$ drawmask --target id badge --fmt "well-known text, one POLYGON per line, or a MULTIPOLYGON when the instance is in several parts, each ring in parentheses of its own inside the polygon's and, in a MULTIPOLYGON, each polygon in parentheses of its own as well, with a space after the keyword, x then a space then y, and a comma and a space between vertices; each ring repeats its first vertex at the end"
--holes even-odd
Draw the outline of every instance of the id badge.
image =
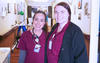
POLYGON ((38 44, 39 40, 37 37, 35 40, 38 44))
POLYGON ((36 43, 34 50, 34 52, 39 53, 41 45, 37 44, 36 43))
POLYGON ((50 39, 49 44, 49 48, 51 51, 52 47, 52 41, 50 39))

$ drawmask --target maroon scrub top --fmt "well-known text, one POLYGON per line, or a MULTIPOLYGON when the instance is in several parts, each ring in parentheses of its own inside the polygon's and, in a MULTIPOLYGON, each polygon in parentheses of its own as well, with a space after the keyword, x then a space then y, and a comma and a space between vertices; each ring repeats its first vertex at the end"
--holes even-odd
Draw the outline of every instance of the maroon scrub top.
POLYGON ((34 48, 36 44, 34 43, 34 39, 37 37, 33 37, 32 39, 32 33, 29 31, 27 31, 23 33, 19 41, 18 48, 22 49, 20 50, 25 50, 26 52, 26 54, 25 61, 23 62, 28 63, 44 63, 44 53, 45 47, 46 33, 44 32, 42 32, 41 36, 39 38, 39 43, 41 46, 40 50, 37 54, 37 52, 34 52, 34 48))
POLYGON ((70 22, 68 22, 64 27, 62 30, 63 31, 57 32, 57 31, 59 24, 57 27, 51 35, 48 41, 47 49, 47 53, 48 63, 58 63, 59 55, 60 49, 61 47, 64 34, 64 33, 68 27, 68 26, 70 22), (49 49, 49 43, 52 38, 52 49, 49 49), (55 35, 53 39, 53 37, 54 33, 55 35))

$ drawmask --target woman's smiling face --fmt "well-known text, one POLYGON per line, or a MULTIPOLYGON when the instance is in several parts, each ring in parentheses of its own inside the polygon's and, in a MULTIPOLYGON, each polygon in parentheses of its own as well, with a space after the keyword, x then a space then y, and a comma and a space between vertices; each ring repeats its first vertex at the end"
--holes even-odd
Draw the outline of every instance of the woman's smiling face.
POLYGON ((40 13, 37 13, 34 18, 33 23, 33 24, 34 29, 38 29, 38 30, 43 28, 45 24, 45 18, 44 14, 40 13))
POLYGON ((67 23, 68 22, 69 14, 67 9, 62 6, 58 5, 57 5, 54 10, 54 14, 55 16, 56 22, 60 24, 65 23, 67 23))

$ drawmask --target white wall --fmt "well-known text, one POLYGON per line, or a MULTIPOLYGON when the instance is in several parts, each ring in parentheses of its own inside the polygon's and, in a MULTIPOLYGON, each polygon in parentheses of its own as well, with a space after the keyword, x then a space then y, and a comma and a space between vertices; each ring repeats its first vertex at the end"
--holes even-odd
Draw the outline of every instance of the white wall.
POLYGON ((71 8, 72 10, 72 20, 71 21, 79 26, 82 30, 84 34, 88 34, 89 36, 90 32, 90 25, 91 27, 90 22, 91 24, 90 14, 89 16, 85 15, 85 11, 84 7, 87 1, 88 5, 88 13, 91 14, 91 4, 90 0, 82 0, 82 9, 78 9, 78 0, 75 1, 74 0, 71 8), (81 15, 81 20, 78 20, 79 12, 81 15), (76 10, 76 14, 75 12, 76 10))
MULTIPOLYGON (((0 35, 3 35, 4 34, 13 28, 14 26, 11 25, 15 25, 15 21, 19 21, 19 15, 15 14, 14 13, 14 4, 16 3, 17 4, 21 2, 22 0, 18 1, 20 0, 0 0, 0 3, 4 3, 3 2, 7 4, 10 3, 10 9, 11 9, 9 14, 8 12, 4 15, 6 16, 0 16, 0 35)), ((25 19, 27 19, 27 3, 25 6, 25 19)), ((24 2, 26 1, 23 0, 23 1, 24 2)))
POLYGON ((9 31, 9 30, 13 27, 11 26, 15 24, 16 16, 17 15, 11 14, 7 14, 7 16, 1 17, 0 18, 0 35, 2 35, 9 31))
MULTIPOLYGON (((17 17, 14 13, 14 2, 13 1, 15 0, 13 0, 11 4, 10 1, 12 0, 7 1, 9 0, 5 1, 7 0, 0 0, 0 5, 1 3, 3 7, 4 6, 8 4, 9 2, 10 4, 10 8, 9 6, 10 10, 11 8, 10 13, 8 13, 7 8, 6 6, 6 12, 4 12, 5 14, 0 16, 0 35, 2 35, 7 32, 13 27, 11 26, 15 24, 16 17, 17 17), (4 3, 6 4, 3 4, 4 3)), ((1 6, 1 8, 2 8, 2 7, 1 6)), ((2 15, 2 12, 1 13, 2 15)))

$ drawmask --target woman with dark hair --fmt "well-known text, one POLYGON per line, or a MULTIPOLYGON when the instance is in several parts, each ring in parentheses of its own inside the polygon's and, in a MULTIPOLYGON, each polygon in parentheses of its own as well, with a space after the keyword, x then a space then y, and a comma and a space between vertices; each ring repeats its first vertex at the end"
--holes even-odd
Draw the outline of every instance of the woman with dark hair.
POLYGON ((57 24, 54 25, 52 29, 47 38, 45 48, 45 63, 88 63, 88 60, 86 48, 84 40, 84 37, 82 32, 80 28, 76 25, 71 22, 71 12, 70 8, 68 4, 64 2, 61 2, 57 4, 54 9, 54 13, 57 24))
POLYGON ((22 35, 19 41, 18 47, 20 50, 20 52, 19 63, 44 63, 44 54, 45 46, 46 34, 47 36, 46 30, 43 29, 47 27, 45 27, 46 25, 46 14, 42 11, 37 11, 34 16, 33 19, 33 29, 31 30, 25 31, 22 35))

